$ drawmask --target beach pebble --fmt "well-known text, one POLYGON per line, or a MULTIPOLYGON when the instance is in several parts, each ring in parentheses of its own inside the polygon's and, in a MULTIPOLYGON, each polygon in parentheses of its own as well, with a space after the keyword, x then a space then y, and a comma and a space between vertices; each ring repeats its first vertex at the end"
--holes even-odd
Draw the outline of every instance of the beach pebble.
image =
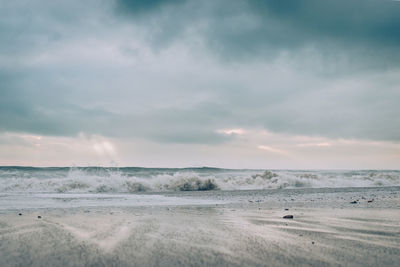
POLYGON ((290 209, 286 208, 283 210, 287 211, 290 209))
POLYGON ((357 204, 359 202, 355 201, 351 201, 353 202, 350 202, 350 204, 357 204))
POLYGON ((22 216, 22 213, 17 214, 20 216, 22 216))
POLYGON ((282 217, 285 219, 292 219, 295 217, 292 215, 286 215, 282 217))
POLYGON ((41 216, 37 216, 38 219, 41 219, 41 216))

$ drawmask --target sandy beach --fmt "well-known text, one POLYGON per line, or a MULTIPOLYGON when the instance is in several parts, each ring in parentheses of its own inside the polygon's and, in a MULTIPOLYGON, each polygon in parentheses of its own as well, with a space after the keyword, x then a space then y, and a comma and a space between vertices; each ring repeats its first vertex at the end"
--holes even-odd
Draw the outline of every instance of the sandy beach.
POLYGON ((166 194, 166 198, 180 198, 184 200, 209 199, 209 204, 189 204, 161 205, 157 204, 119 207, 111 206, 28 209, 24 211, 2 211, 0 219, 0 266, 211 266, 396 266, 400 260, 400 220, 398 188, 384 189, 372 189, 318 190, 306 191, 300 194, 295 190, 276 191, 220 192, 216 194, 197 192, 166 194), (283 219, 284 215, 293 215, 294 219, 283 219), (353 197, 357 203, 350 203, 353 197))

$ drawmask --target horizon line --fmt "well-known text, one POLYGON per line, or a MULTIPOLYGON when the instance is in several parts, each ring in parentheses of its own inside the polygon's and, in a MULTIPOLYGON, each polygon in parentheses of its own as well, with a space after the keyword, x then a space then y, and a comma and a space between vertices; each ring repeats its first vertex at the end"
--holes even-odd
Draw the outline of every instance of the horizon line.
POLYGON ((94 165, 88 166, 39 166, 17 165, 0 165, 0 168, 35 168, 40 169, 40 168, 44 169, 55 168, 107 168, 120 169, 129 168, 152 169, 207 169, 230 170, 260 170, 291 171, 400 171, 400 169, 368 169, 356 168, 352 169, 338 168, 328 168, 324 169, 320 168, 311 169, 305 168, 304 169, 298 168, 242 168, 229 168, 219 167, 203 166, 171 167, 157 167, 135 166, 98 166, 94 165))

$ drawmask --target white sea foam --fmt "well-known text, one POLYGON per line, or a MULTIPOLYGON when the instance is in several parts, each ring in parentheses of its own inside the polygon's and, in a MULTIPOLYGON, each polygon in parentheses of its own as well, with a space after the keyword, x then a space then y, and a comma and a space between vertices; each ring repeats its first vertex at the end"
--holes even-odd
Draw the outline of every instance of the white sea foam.
POLYGON ((361 187, 400 186, 400 171, 298 171, 280 170, 276 171, 250 170, 231 170, 208 168, 174 169, 115 168, 32 168, 10 167, 0 167, 0 192, 6 193, 17 192, 28 192, 37 193, 41 192, 54 193, 126 193, 149 192, 180 191, 226 190, 269 189, 288 188, 361 187))

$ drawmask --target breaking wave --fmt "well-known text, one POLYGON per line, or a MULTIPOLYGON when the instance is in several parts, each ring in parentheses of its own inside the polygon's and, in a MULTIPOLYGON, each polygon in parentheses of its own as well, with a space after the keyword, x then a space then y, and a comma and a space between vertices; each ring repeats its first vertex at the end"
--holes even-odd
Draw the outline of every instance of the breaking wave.
POLYGON ((152 192, 181 191, 230 190, 269 189, 291 188, 356 187, 400 186, 400 171, 299 171, 279 170, 275 171, 249 170, 234 170, 210 168, 164 169, 130 168, 103 168, 99 167, 73 168, 42 168, 20 167, 0 167, 0 192, 33 192, 78 193, 129 193, 152 192))

